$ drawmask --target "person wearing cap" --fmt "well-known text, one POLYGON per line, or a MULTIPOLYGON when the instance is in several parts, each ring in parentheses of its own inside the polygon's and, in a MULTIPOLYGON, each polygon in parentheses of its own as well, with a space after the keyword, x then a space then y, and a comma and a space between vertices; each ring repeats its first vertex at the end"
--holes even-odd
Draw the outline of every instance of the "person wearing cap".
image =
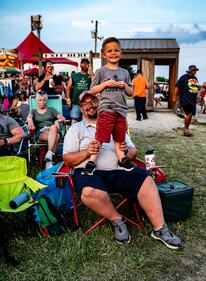
POLYGON ((183 136, 189 137, 193 136, 192 135, 189 130, 190 122, 191 124, 192 117, 196 112, 196 106, 197 96, 200 89, 200 86, 197 77, 195 76, 197 71, 200 70, 194 65, 190 65, 187 70, 185 74, 180 77, 175 86, 175 92, 173 100, 173 101, 175 105, 179 99, 180 108, 181 107, 185 115, 184 119, 184 123, 183 136))
MULTIPOLYGON (((165 222, 158 190, 153 179, 146 170, 139 167, 134 167, 133 171, 127 172, 118 168, 118 158, 115 149, 112 137, 109 143, 103 143, 101 147, 95 137, 97 117, 97 110, 99 102, 96 96, 87 91, 82 93, 79 98, 80 106, 83 117, 81 121, 72 125, 67 132, 64 139, 63 150, 63 159, 65 164, 74 168, 74 172, 72 176, 75 188, 80 198, 82 203, 95 212, 109 220, 112 224, 114 228, 114 237, 117 243, 121 244, 130 242, 131 238, 127 228, 127 226, 120 213, 115 208, 108 193, 120 193, 125 197, 130 199, 131 204, 137 200, 147 215, 152 225, 152 238, 162 242, 171 249, 179 249, 183 247, 181 239, 171 232, 165 222), (88 176, 82 175, 82 171, 89 159, 91 155, 97 155, 98 152, 98 157, 96 163, 96 169, 92 175, 88 176)), ((137 155, 137 149, 127 134, 125 140, 120 145, 120 149, 125 152, 130 160, 135 159, 137 155)))
POLYGON ((92 75, 89 71, 90 67, 90 61, 86 58, 82 58, 81 61, 80 65, 81 71, 77 73, 73 72, 68 82, 66 90, 66 102, 69 108, 71 108, 70 112, 71 120, 72 118, 72 123, 77 122, 81 120, 81 111, 79 105, 78 98, 79 100, 79 95, 84 91, 89 89, 90 87, 92 75))

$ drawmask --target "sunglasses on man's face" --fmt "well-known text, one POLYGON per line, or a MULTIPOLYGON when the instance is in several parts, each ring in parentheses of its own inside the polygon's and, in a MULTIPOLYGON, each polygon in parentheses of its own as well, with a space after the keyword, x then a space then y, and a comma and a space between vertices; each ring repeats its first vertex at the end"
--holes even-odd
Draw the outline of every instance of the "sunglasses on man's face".
POLYGON ((53 68, 53 65, 49 65, 45 66, 48 67, 53 68))
POLYGON ((86 101, 82 103, 81 102, 81 106, 83 106, 87 107, 92 105, 96 105, 98 102, 98 100, 94 99, 92 100, 86 101))

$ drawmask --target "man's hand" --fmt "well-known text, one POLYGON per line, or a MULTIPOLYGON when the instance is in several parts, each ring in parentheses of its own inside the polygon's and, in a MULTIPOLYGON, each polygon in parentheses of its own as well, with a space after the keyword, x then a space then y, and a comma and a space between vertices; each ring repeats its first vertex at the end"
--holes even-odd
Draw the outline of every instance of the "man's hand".
POLYGON ((120 143, 119 148, 121 151, 128 152, 128 149, 127 144, 124 140, 124 142, 120 143))
POLYGON ((70 98, 66 98, 66 103, 69 108, 71 108, 72 104, 71 99, 70 98))
POLYGON ((98 154, 100 147, 100 142, 96 140, 93 140, 88 146, 87 150, 88 156, 89 158, 91 155, 95 155, 98 154))

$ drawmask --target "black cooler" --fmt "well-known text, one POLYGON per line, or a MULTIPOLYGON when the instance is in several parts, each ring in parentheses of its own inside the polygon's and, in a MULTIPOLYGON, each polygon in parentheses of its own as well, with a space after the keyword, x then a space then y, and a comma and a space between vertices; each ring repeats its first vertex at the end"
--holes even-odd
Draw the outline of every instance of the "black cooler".
POLYGON ((176 221, 185 219, 191 216, 192 210, 192 202, 193 198, 194 188, 184 183, 176 181, 172 181, 174 182, 170 182, 158 183, 157 186, 159 191, 162 204, 163 208, 164 217, 166 222, 172 221, 176 221))

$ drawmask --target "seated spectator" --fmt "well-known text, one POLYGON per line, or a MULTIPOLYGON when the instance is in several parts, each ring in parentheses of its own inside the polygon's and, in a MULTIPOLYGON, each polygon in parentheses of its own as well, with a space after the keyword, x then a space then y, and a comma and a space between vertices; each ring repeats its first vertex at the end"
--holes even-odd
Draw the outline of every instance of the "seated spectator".
MULTIPOLYGON (((112 203, 108 193, 113 192, 118 192, 127 197, 131 202, 137 200, 147 215, 151 223, 153 231, 151 235, 154 239, 162 241, 168 247, 172 249, 179 249, 183 247, 181 240, 175 235, 171 231, 165 223, 160 199, 158 190, 153 179, 144 168, 135 167, 132 171, 128 172, 118 169, 118 159, 115 152, 114 143, 112 139, 109 144, 103 143, 100 149, 99 143, 95 139, 98 101, 96 97, 87 92, 85 95, 81 95, 80 106, 83 116, 83 120, 71 126, 67 132, 64 140, 63 151, 63 159, 66 165, 74 168, 73 180, 82 202, 89 208, 111 221, 115 229, 114 237, 118 244, 128 243, 131 238, 128 232, 125 222, 122 218, 121 214, 117 212, 112 203), (96 169, 93 174, 89 176, 80 174, 82 171, 89 159, 91 155, 95 155, 99 153, 96 165, 96 169)), ((127 135, 126 141, 120 144, 120 149, 125 152, 130 160, 136 158, 137 152, 136 148, 127 135)))
POLYGON ((46 169, 47 169, 53 166, 52 161, 54 155, 57 149, 58 144, 60 136, 59 131, 59 122, 57 121, 64 121, 65 119, 62 115, 57 112, 54 108, 48 108, 47 105, 48 95, 44 92, 39 92, 41 93, 37 93, 37 109, 32 109, 27 118, 29 131, 30 130, 36 130, 35 134, 37 138, 41 141, 45 141, 48 142, 48 150, 45 156, 46 165, 46 169))
POLYGON ((0 156, 6 156, 13 155, 14 153, 14 145, 19 143, 24 136, 24 131, 14 119, 6 115, 3 115, 0 109, 0 156))
POLYGON ((28 117, 29 109, 29 103, 27 95, 25 90, 18 90, 16 94, 16 97, 12 102, 10 109, 13 114, 18 117, 22 117, 26 122, 27 115, 28 117))

